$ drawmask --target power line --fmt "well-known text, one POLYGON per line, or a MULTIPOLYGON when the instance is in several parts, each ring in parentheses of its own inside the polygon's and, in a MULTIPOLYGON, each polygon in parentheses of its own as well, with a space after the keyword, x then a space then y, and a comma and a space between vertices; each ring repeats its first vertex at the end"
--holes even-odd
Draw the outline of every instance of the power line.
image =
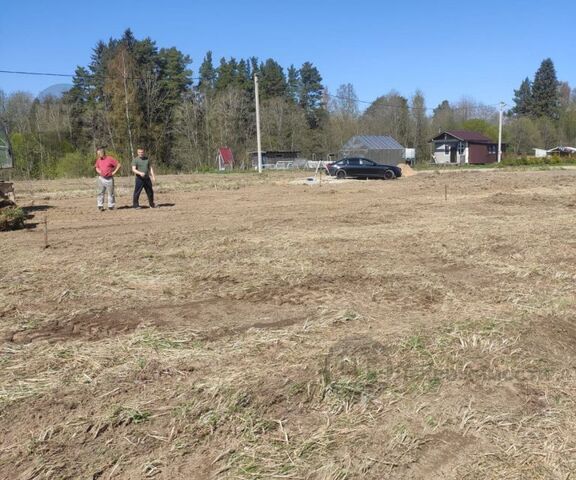
POLYGON ((16 71, 6 70, 0 70, 0 73, 15 74, 23 75, 44 76, 68 77, 73 77, 76 75, 66 74, 57 73, 37 72, 16 71))
MULTIPOLYGON (((64 77, 73 78, 77 76, 76 74, 52 73, 46 72, 15 71, 11 70, 0 70, 0 73, 11 74, 23 75, 38 76, 47 76, 64 77)), ((144 77, 135 77, 127 76, 126 79, 135 79, 139 80, 144 77)), ((191 80, 199 80, 199 77, 190 77, 191 80)), ((103 75, 107 78, 113 78, 109 75, 103 75)), ((93 75, 92 73, 88 75, 93 75)))

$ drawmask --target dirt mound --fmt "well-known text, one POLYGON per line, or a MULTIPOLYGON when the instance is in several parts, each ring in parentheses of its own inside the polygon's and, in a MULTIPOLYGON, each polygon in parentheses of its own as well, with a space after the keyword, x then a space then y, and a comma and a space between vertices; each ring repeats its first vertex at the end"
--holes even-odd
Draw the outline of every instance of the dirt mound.
POLYGON ((402 176, 405 177, 416 175, 417 173, 410 165, 403 163, 397 165, 401 170, 402 172, 402 176))

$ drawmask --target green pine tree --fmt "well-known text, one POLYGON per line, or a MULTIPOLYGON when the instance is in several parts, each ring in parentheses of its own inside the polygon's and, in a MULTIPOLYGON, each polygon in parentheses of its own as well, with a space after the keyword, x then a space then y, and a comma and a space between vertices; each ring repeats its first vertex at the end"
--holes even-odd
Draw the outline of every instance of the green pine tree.
POLYGON ((514 100, 515 106, 512 108, 511 113, 519 115, 526 115, 530 113, 531 107, 532 92, 532 88, 530 80, 527 77, 521 84, 518 90, 514 90, 514 100))
POLYGON ((233 57, 228 62, 224 57, 220 59, 220 64, 216 72, 216 79, 215 86, 216 92, 221 92, 227 90, 231 86, 235 85, 238 75, 238 66, 237 62, 233 57))
POLYGON ((323 93, 322 78, 317 68, 310 62, 305 62, 300 69, 299 74, 300 79, 299 104, 305 111, 306 116, 310 129, 319 128, 326 112, 323 103, 323 93))
POLYGON ((213 63, 212 56, 212 52, 208 51, 205 56, 203 61, 199 69, 199 80, 198 89, 203 93, 211 93, 214 89, 215 85, 216 73, 213 63))
POLYGON ((265 99, 279 97, 286 97, 288 88, 285 75, 281 66, 277 62, 270 58, 265 61, 267 62, 260 65, 260 74, 259 78, 260 84, 260 93, 262 98, 265 99))
POLYGON ((295 103, 299 102, 298 101, 298 97, 300 89, 300 77, 298 69, 295 68, 292 64, 287 71, 287 97, 295 103))
POLYGON ((560 101, 558 88, 559 84, 557 79, 554 65, 551 58, 543 60, 540 67, 536 73, 532 87, 532 92, 530 106, 530 113, 536 117, 546 117, 554 120, 559 117, 559 107, 560 101))
POLYGON ((250 96, 250 99, 253 95, 253 90, 254 90, 252 77, 251 75, 249 62, 243 59, 238 62, 238 78, 237 82, 239 87, 250 96))

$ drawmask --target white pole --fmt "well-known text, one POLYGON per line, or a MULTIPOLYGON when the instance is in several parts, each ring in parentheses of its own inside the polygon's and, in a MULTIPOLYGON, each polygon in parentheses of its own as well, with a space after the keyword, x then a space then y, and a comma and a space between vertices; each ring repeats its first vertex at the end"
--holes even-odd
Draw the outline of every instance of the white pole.
POLYGON ((502 152, 502 129, 503 115, 503 111, 505 104, 504 102, 500 102, 499 122, 499 126, 498 147, 498 153, 497 162, 499 163, 501 162, 502 152))
POLYGON ((255 91, 256 120, 257 138, 258 163, 258 172, 262 174, 262 161, 261 140, 260 123, 259 100, 259 96, 258 79, 257 75, 254 75, 255 91))

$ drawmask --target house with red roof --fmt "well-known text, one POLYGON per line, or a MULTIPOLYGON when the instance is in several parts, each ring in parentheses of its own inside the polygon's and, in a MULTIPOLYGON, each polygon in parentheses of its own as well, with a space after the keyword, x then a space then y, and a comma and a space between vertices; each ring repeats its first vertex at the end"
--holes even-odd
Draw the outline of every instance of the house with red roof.
POLYGON ((233 169, 234 165, 234 157, 232 151, 229 147, 223 147, 218 149, 216 160, 218 165, 219 170, 233 169))
POLYGON ((485 164, 497 162, 498 156, 498 144, 489 138, 477 132, 466 131, 462 130, 452 130, 443 132, 430 140, 433 146, 433 156, 435 164, 485 164))

